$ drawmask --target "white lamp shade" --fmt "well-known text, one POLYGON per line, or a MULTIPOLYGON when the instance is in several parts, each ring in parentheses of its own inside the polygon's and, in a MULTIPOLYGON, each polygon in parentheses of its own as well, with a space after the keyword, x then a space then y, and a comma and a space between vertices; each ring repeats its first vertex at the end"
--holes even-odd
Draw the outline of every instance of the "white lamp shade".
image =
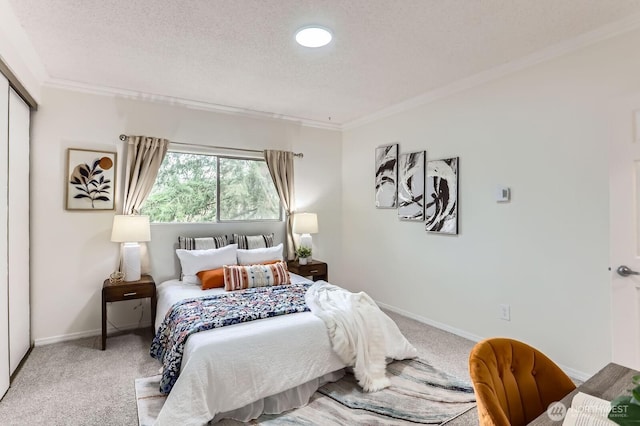
POLYGON ((113 242, 143 242, 150 241, 150 225, 148 216, 132 215, 118 215, 114 216, 111 240, 113 242))
POLYGON ((318 232, 318 227, 317 214, 313 213, 296 213, 294 216, 293 228, 293 232, 297 234, 313 234, 318 232))

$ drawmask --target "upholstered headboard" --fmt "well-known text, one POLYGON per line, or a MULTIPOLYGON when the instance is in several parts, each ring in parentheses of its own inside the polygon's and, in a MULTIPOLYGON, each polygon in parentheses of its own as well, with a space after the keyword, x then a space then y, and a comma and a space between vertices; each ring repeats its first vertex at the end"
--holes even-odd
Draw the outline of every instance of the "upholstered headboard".
POLYGON ((274 244, 285 243, 285 222, 268 222, 231 223, 201 224, 151 224, 151 240, 147 245, 150 258, 151 273, 157 285, 165 280, 180 278, 180 264, 175 253, 179 236, 194 237, 203 237, 223 235, 241 234, 250 235, 274 233, 274 244))

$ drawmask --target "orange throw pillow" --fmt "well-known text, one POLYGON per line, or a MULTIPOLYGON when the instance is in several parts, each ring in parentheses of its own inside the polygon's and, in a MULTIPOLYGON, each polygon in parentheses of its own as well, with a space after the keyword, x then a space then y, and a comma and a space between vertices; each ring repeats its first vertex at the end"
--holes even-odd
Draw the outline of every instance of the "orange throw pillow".
POLYGON ((216 269, 203 271, 197 273, 198 278, 201 280, 202 286, 202 290, 210 289, 215 288, 220 288, 225 286, 224 279, 224 268, 220 268, 216 269))

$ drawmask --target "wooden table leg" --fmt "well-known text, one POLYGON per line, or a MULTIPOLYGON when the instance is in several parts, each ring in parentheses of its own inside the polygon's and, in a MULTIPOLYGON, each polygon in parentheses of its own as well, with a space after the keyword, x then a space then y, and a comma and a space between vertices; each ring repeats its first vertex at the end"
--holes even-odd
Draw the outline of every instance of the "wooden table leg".
POLYGON ((106 346, 106 333, 107 335, 106 326, 107 321, 106 310, 106 303, 103 291, 102 300, 102 350, 105 350, 106 346))
POLYGON ((156 297, 156 293, 155 290, 151 297, 151 320, 152 336, 155 336, 155 329, 156 309, 157 300, 156 297))

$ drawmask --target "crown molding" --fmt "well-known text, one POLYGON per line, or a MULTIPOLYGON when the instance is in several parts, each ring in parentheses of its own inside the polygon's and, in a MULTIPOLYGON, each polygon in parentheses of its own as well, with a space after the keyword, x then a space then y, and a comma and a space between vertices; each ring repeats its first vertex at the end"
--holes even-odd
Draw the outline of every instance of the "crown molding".
POLYGON ((206 102, 129 90, 88 84, 69 80, 59 79, 48 79, 42 86, 49 88, 74 91, 87 94, 116 97, 132 100, 155 103, 226 114, 245 117, 284 121, 298 124, 302 126, 330 130, 341 130, 341 125, 337 124, 329 123, 281 114, 259 111, 238 107, 215 104, 206 102))
POLYGON ((307 127, 338 131, 351 130, 375 121, 416 108, 499 79, 549 60, 574 52, 583 48, 636 29, 640 27, 640 13, 610 24, 526 56, 468 77, 409 99, 347 123, 329 123, 292 116, 206 102, 103 86, 93 85, 68 80, 47 78, 42 86, 104 96, 122 97, 127 99, 164 104, 232 115, 255 118, 277 120, 295 123, 307 127))
POLYGON ((406 111, 416 108, 490 82, 531 67, 546 61, 562 56, 636 29, 640 27, 640 14, 629 17, 604 26, 571 39, 567 40, 524 57, 459 80, 451 84, 438 88, 383 109, 358 119, 345 123, 341 126, 342 130, 351 130, 372 122, 406 111))
POLYGON ((10 3, 6 0, 0 0, 0 58, 5 66, 5 70, 12 74, 18 83, 12 82, 13 86, 27 92, 27 96, 21 95, 25 98, 32 98, 27 101, 32 108, 40 99, 40 88, 48 76, 46 69, 29 38, 14 13, 10 3))

